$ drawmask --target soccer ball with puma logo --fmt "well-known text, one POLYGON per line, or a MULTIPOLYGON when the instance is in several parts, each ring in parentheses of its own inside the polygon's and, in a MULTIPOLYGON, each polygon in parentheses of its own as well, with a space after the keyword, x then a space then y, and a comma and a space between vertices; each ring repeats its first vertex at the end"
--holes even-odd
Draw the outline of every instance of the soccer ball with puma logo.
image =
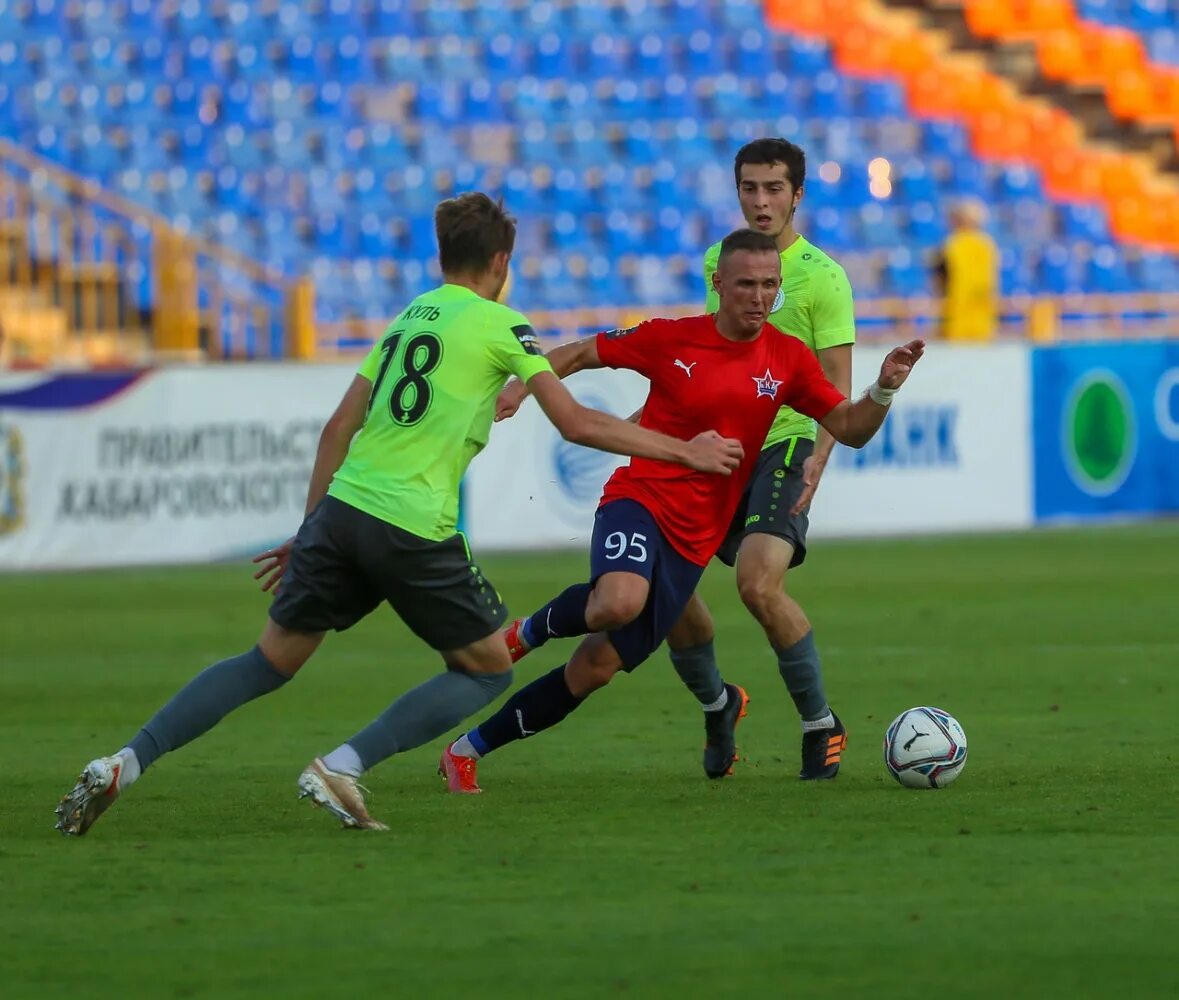
POLYGON ((967 756, 967 738, 960 724, 944 710, 931 707, 914 707, 900 714, 887 729, 883 746, 884 760, 889 771, 900 784, 915 788, 942 788, 955 781, 965 766, 967 756))

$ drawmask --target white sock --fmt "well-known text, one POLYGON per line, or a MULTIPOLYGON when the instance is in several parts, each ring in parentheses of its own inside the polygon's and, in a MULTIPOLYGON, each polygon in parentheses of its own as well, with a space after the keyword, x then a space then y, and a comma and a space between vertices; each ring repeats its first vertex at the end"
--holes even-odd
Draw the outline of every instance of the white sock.
POLYGON ((455 741, 451 746, 450 750, 452 754, 459 756, 470 757, 476 759, 480 759, 481 755, 475 748, 466 734, 464 734, 455 741))
POLYGON ((324 765, 330 770, 334 772, 348 775, 354 778, 358 778, 364 773, 364 767, 358 753, 346 742, 322 758, 324 765))
POLYGON ((829 711, 820 719, 809 721, 802 721, 802 730, 804 733, 818 730, 832 729, 835 725, 835 720, 833 714, 829 711))
POLYGON ((120 759, 122 764, 118 784, 120 791, 134 783, 141 776, 141 768, 140 763, 134 751, 129 747, 124 747, 114 755, 120 759))
POLYGON ((728 703, 729 697, 727 687, 722 687, 722 691, 720 697, 715 701, 709 704, 703 706, 703 711, 710 712, 722 710, 728 703))

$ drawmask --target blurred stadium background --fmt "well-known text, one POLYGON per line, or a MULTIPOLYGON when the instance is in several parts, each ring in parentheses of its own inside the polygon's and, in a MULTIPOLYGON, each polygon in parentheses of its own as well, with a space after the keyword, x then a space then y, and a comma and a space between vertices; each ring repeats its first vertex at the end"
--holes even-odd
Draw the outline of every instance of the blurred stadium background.
POLYGON ((521 222, 511 299, 549 333, 567 335, 637 315, 698 309, 701 252, 737 221, 730 163, 737 146, 754 136, 783 135, 805 146, 810 168, 799 228, 846 265, 857 296, 862 334, 936 328, 929 256, 946 235, 947 204, 966 195, 983 200, 1002 255, 1002 334, 1017 337, 1175 334, 1179 327, 1179 9, 1167 0, 622 0, 618 2, 393 0, 0 0, 0 320, 8 364, 140 363, 162 358, 320 358, 362 346, 407 300, 436 281, 431 211, 438 198, 475 187, 502 194, 521 222))
MULTIPOLYGON (((1175 996, 1175 839, 1175 558, 1179 499, 1179 4, 1165 0, 0 0, 0 712, 12 749, 0 824, 5 996, 332 996, 384 988, 405 996, 913 996, 916 968, 963 996, 1175 996), (869 448, 835 450, 812 512, 812 557, 790 585, 816 624, 834 702, 853 734, 838 783, 796 782, 796 724, 763 636, 719 565, 704 576, 723 664, 754 696, 733 779, 703 781, 697 711, 660 654, 551 735, 484 765, 485 796, 460 803, 438 791, 436 744, 373 774, 374 811, 394 825, 385 840, 337 836, 293 798, 297 768, 438 667, 434 655, 387 613, 330 641, 324 664, 166 763, 83 842, 52 840, 52 807, 87 757, 114 747, 200 666, 253 641, 266 604, 241 566, 172 566, 240 559, 287 537, 300 521, 318 435, 368 344, 411 297, 438 281, 431 213, 438 198, 474 188, 501 195, 521 222, 509 298, 549 340, 702 308, 702 252, 739 222, 731 163, 740 144, 766 134, 798 141, 809 157, 798 229, 847 268, 857 300, 854 388, 865 386, 886 344, 920 333, 934 342, 869 448), (943 343, 934 263, 960 200, 980 200, 1000 255, 1000 322, 974 343, 943 343), (972 762, 954 789, 927 795, 900 790, 881 767, 878 738, 897 711, 925 702, 951 709, 969 732, 972 762), (893 538, 987 530, 984 537, 893 538), (1065 520, 1078 530, 1026 531, 1065 520)), ((491 439, 464 482, 465 531, 514 613, 531 610, 578 576, 609 457, 566 445, 529 404, 491 439)), ((644 398, 643 379, 604 371, 569 381, 583 401, 626 415, 644 398)), ((557 659, 522 662, 520 681, 557 659)))

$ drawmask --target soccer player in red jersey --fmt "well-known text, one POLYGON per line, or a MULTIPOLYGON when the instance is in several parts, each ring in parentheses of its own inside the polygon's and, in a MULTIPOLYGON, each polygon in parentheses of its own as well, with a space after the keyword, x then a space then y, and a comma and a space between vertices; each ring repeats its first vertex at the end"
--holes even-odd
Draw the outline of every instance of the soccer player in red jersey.
MULTIPOLYGON (((878 381, 857 402, 850 402, 829 382, 813 353, 797 338, 783 336, 765 322, 782 281, 779 255, 773 237, 751 230, 737 230, 722 241, 714 282, 720 301, 717 313, 677 320, 656 319, 557 348, 547 356, 557 376, 605 366, 635 370, 651 381, 640 424, 684 439, 710 427, 744 445, 744 461, 731 476, 706 475, 659 461, 635 459, 615 472, 605 486, 592 537, 590 581, 570 587, 522 624, 513 658, 553 637, 587 635, 568 662, 520 689, 497 713, 444 750, 440 766, 451 792, 477 792, 476 761, 494 749, 556 725, 620 670, 632 671, 661 644, 687 604, 706 566, 725 537, 770 425, 784 403, 815 418, 841 443, 861 448, 881 426, 892 398, 924 351, 920 340, 895 349, 884 360, 878 381)), ((527 393, 523 387, 505 389, 498 417, 510 416, 527 393)))

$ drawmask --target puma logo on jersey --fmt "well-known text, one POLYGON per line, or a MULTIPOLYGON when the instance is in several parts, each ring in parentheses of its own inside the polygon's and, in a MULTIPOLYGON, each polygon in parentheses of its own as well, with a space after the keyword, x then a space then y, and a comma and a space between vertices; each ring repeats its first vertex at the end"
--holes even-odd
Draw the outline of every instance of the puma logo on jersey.
POLYGON ((691 370, 698 362, 693 362, 690 364, 686 364, 679 359, 675 359, 674 365, 684 370, 690 380, 692 374, 691 370))

